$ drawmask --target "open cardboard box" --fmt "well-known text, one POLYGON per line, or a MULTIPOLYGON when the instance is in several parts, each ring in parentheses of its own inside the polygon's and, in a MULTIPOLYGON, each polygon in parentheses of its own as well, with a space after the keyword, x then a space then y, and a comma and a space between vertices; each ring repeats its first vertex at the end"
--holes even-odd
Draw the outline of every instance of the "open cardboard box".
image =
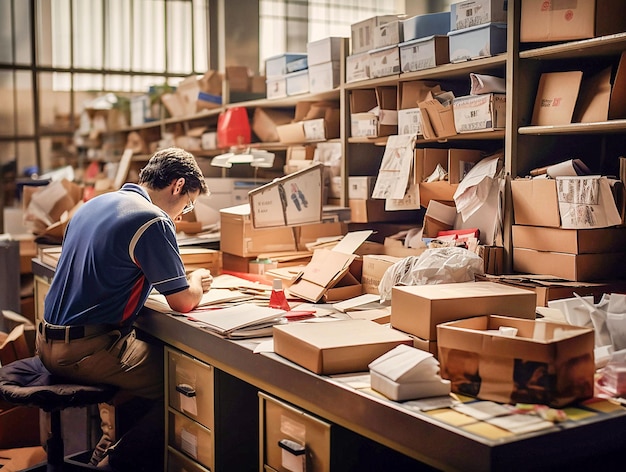
POLYGON ((441 324, 437 328, 437 339, 442 377, 451 380, 453 392, 502 403, 518 403, 545 404, 555 407, 562 407, 578 400, 583 400, 593 396, 595 367, 594 360, 594 329, 551 322, 513 318, 505 316, 487 315, 441 324), (517 333, 512 336, 502 334, 513 327, 517 333))
POLYGON ((354 252, 373 232, 367 230, 348 233, 333 249, 318 249, 314 251, 311 261, 304 270, 301 278, 290 287, 290 292, 294 295, 308 301, 317 302, 324 298, 325 302, 343 300, 361 295, 362 291, 361 283, 350 269, 357 256, 354 252))
POLYGON ((435 139, 453 136, 457 134, 455 126, 452 99, 451 95, 449 103, 444 100, 444 104, 436 97, 442 97, 445 92, 436 94, 429 92, 426 99, 418 103, 421 114, 422 124, 422 133, 425 139, 435 139))

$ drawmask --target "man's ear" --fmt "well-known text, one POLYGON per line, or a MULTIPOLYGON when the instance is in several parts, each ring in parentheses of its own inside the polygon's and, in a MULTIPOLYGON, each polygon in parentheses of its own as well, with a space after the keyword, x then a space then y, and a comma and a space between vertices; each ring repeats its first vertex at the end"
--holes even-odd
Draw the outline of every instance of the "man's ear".
POLYGON ((185 183, 185 178, 181 177, 173 181, 173 194, 176 195, 181 194, 185 183))

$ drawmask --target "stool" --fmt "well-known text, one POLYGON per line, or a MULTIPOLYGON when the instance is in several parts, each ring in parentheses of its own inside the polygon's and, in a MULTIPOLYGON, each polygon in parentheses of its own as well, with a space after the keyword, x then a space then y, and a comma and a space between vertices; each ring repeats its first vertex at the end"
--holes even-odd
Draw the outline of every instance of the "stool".
MULTIPOLYGON (((66 408, 73 407, 82 407, 110 401, 117 391, 117 387, 109 385, 84 385, 66 382, 62 379, 51 374, 45 367, 38 356, 12 361, 0 369, 0 398, 9 403, 28 406, 35 406, 50 413, 51 427, 51 434, 47 441, 47 464, 45 469, 48 472, 75 470, 77 465, 65 465, 64 446, 62 437, 61 418, 61 411, 66 408)), ((84 469, 95 469, 86 463, 84 469)), ((44 470, 39 468, 27 470, 44 470)))

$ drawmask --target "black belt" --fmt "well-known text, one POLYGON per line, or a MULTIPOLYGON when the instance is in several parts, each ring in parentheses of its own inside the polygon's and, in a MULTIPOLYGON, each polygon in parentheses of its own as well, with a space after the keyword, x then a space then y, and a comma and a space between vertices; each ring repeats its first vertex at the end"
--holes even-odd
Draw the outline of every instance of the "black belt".
POLYGON ((63 340, 67 342, 85 337, 103 334, 117 329, 121 330, 125 330, 125 328, 119 328, 109 325, 87 325, 65 326, 56 326, 43 322, 39 324, 39 332, 44 335, 46 340, 63 340))

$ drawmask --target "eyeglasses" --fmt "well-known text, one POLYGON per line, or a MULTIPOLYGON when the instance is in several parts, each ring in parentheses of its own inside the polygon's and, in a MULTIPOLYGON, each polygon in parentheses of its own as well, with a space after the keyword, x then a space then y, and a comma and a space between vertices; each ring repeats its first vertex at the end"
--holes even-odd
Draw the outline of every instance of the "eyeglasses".
POLYGON ((185 206, 181 212, 181 215, 184 215, 190 212, 194 209, 195 205, 192 201, 188 195, 188 202, 185 206))

